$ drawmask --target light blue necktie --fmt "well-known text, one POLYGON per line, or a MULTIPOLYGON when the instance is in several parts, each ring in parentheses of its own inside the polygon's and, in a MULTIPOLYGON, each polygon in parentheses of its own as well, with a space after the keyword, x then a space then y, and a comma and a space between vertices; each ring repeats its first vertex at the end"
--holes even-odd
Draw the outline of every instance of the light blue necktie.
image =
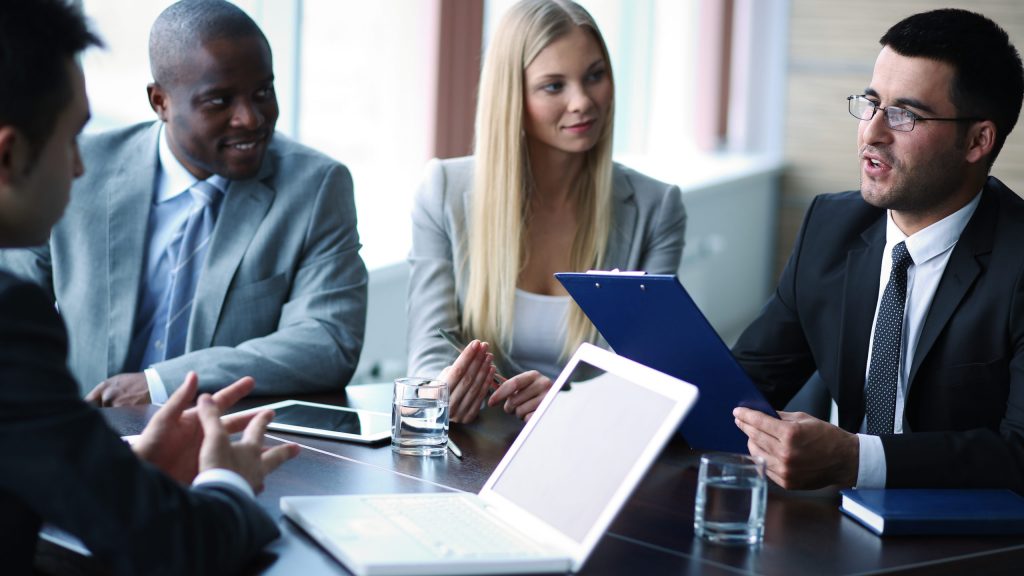
POLYGON ((205 262, 209 243, 213 232, 222 192, 216 185, 207 180, 198 182, 189 189, 193 200, 193 207, 185 223, 172 239, 168 247, 171 270, 171 283, 166 330, 164 360, 181 356, 185 351, 190 316, 200 275, 205 262))

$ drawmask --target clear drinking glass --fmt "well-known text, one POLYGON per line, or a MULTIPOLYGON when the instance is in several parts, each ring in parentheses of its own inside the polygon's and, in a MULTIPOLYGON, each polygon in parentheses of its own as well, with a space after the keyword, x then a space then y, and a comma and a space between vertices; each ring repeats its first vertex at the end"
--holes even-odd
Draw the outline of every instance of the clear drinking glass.
POLYGON ((449 424, 449 391, 447 382, 428 378, 406 377, 395 380, 392 413, 392 450, 401 454, 427 456, 443 456, 446 452, 449 424))
POLYGON ((767 484, 765 474, 765 463, 763 458, 737 454, 712 453, 701 456, 694 519, 695 534, 712 543, 755 545, 760 543, 763 539, 767 484))

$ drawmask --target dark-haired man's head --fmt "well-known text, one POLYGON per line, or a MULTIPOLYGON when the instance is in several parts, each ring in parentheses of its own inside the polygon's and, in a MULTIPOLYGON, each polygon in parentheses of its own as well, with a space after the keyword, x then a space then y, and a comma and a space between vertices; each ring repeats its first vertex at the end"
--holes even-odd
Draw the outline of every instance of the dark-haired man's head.
POLYGON ((272 136, 279 113, 274 86, 271 49, 267 40, 254 21, 234 4, 220 0, 184 0, 169 7, 158 17, 151 30, 149 52, 154 82, 148 86, 150 104, 165 126, 171 150, 179 161, 196 177, 206 178, 214 173, 230 179, 244 179, 256 176, 272 136))
POLYGON ((868 204, 890 210, 893 222, 908 236, 958 211, 976 197, 984 185, 991 165, 1020 113, 1023 77, 1019 56, 999 26, 980 15, 962 10, 937 10, 908 17, 891 28, 880 41, 883 46, 875 62, 871 80, 862 97, 870 108, 859 113, 858 144, 861 172, 861 195, 868 204))
POLYGON ((5 0, 0 7, 0 246, 17 246, 43 243, 66 207, 71 181, 84 172, 78 152, 77 137, 89 116, 82 72, 75 60, 77 54, 91 45, 100 45, 98 38, 90 32, 79 12, 63 0, 5 0))
MULTIPOLYGON (((988 167, 993 163, 1007 137, 1016 124, 1024 96, 1024 72, 1020 55, 1003 29, 994 22, 979 14, 960 9, 941 9, 913 15, 892 26, 880 40, 880 44, 887 46, 902 56, 926 58, 950 64, 954 72, 949 94, 959 117, 976 117, 991 120, 996 126, 996 139, 988 159, 988 167)), ((967 126, 961 125, 961 136, 965 133, 967 126)))

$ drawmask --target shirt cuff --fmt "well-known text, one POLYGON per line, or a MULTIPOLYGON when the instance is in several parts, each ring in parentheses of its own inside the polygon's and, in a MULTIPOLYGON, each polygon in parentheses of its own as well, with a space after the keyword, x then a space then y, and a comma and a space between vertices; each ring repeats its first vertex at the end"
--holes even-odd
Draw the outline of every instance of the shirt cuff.
POLYGON ((198 474, 191 484, 195 487, 204 484, 220 484, 229 486, 240 491, 251 499, 255 497, 252 487, 237 473, 227 469, 217 468, 204 471, 198 474))
POLYGON ((150 396, 151 403, 155 405, 162 405, 167 401, 168 397, 166 388, 161 378, 156 370, 152 368, 144 369, 144 374, 146 378, 150 396))
POLYGON ((864 434, 858 434, 859 448, 859 463, 856 488, 884 488, 886 480, 886 464, 883 444, 879 436, 864 434))

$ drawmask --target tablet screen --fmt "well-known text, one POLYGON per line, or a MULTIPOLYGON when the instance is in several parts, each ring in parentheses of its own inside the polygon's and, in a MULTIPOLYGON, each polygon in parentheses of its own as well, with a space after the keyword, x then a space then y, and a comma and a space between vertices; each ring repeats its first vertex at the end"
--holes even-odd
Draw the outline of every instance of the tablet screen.
MULTIPOLYGON (((270 427, 282 426, 305 428, 310 433, 317 431, 324 431, 360 437, 378 437, 382 435, 390 435, 391 427, 390 417, 386 414, 352 410, 343 408, 294 403, 284 403, 286 404, 273 407, 275 415, 270 427)), ((288 428, 289 431, 299 431, 288 428)))

